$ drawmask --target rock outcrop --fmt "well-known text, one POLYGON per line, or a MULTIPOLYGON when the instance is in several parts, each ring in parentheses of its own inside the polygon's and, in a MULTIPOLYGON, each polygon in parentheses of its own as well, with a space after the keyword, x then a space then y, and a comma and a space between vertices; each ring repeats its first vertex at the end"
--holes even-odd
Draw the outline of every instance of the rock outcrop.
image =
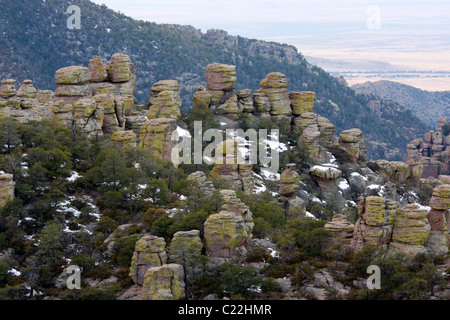
MULTIPOLYGON (((438 255, 444 255, 448 252, 450 243, 449 228, 450 217, 449 213, 450 205, 450 184, 444 184, 436 187, 433 191, 433 195, 430 201, 431 210, 428 213, 428 221, 431 227, 430 236, 424 246, 431 252, 438 255)), ((441 180, 442 176, 440 176, 441 180)))
POLYGON ((346 215, 338 214, 333 217, 332 221, 325 224, 324 228, 327 233, 324 241, 323 248, 325 251, 330 250, 336 250, 340 251, 348 249, 351 249, 351 243, 355 227, 355 225, 347 221, 346 215))
POLYGON ((407 145, 406 156, 406 161, 411 160, 423 164, 423 178, 427 178, 432 177, 436 178, 442 174, 450 174, 450 136, 444 136, 442 128, 447 122, 447 118, 439 118, 438 121, 437 131, 432 130, 426 133, 423 138, 413 140, 407 145))
POLYGON ((151 97, 149 103, 149 109, 146 116, 150 119, 161 118, 170 118, 176 120, 180 118, 181 114, 180 107, 181 109, 181 99, 179 93, 179 86, 178 81, 174 80, 163 80, 154 84, 151 89, 151 97))
POLYGON ((144 284, 146 272, 149 268, 154 267, 161 266, 167 262, 167 256, 165 250, 166 243, 164 239, 159 237, 153 236, 145 236, 136 242, 135 250, 133 254, 132 259, 130 270, 130 276, 135 284, 140 285, 144 284))
POLYGON ((294 219, 300 219, 306 216, 306 205, 304 201, 296 196, 296 191, 300 184, 300 176, 295 170, 295 164, 288 164, 283 172, 280 177, 280 185, 278 193, 280 194, 280 198, 278 200, 281 204, 285 211, 285 216, 287 220, 294 219))
POLYGON ((220 212, 209 216, 204 225, 204 234, 206 245, 206 252, 210 257, 242 260, 246 255, 251 243, 253 226, 254 226, 252 215, 248 207, 243 204, 237 197, 235 191, 231 190, 221 190, 220 192, 225 202, 222 206, 220 212))
POLYGON ((149 268, 145 274, 142 291, 145 300, 182 300, 186 297, 185 293, 184 270, 182 266, 177 264, 165 264, 161 266, 149 268))
POLYGON ((141 127, 140 133, 139 146, 143 148, 150 149, 156 157, 166 161, 171 161, 172 150, 176 143, 172 141, 172 136, 173 132, 177 129, 177 125, 176 120, 168 118, 158 118, 149 120, 141 127))
POLYGON ((312 167, 309 172, 318 185, 321 191, 326 194, 331 194, 338 191, 337 189, 336 182, 342 175, 342 171, 334 167, 330 167, 316 165, 316 166, 312 167))
POLYGON ((397 213, 398 203, 375 196, 370 196, 366 198, 361 197, 358 204, 358 219, 355 226, 351 247, 357 251, 361 250, 363 246, 369 244, 382 247, 387 249, 392 239, 392 235, 394 227, 394 223, 397 213))
POLYGON ((357 128, 346 130, 339 135, 339 143, 341 147, 345 150, 348 156, 350 162, 356 163, 358 160, 362 161, 366 161, 367 157, 367 151, 365 143, 364 136, 361 130, 357 128))
POLYGON ((397 252, 402 252, 412 256, 422 253, 427 253, 427 250, 424 246, 430 235, 431 227, 427 220, 428 213, 428 209, 421 209, 417 204, 411 204, 397 210, 397 215, 395 219, 392 237, 392 241, 389 246, 389 255, 393 254, 397 252))

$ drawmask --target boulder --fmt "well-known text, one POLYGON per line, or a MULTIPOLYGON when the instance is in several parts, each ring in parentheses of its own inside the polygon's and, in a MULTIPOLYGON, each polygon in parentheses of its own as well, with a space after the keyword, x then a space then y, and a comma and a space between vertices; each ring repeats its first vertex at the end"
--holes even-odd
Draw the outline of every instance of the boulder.
POLYGON ((145 274, 142 292, 145 300, 181 300, 186 299, 184 277, 184 270, 182 266, 177 264, 165 264, 161 266, 149 268, 145 274))
POLYGON ((55 76, 55 80, 56 84, 63 85, 81 85, 85 84, 90 81, 90 76, 89 69, 85 67, 77 66, 71 66, 65 67, 60 69, 56 71, 55 76))
POLYGON ((192 278, 196 273, 199 264, 203 246, 202 242, 200 238, 200 230, 193 230, 191 231, 180 231, 174 234, 170 247, 169 252, 169 258, 170 262, 179 264, 184 266, 185 271, 187 278, 192 278))
POLYGON ((123 150, 127 147, 131 147, 133 148, 137 146, 137 137, 135 133, 131 130, 127 130, 129 131, 118 131, 114 132, 111 138, 111 140, 115 145, 118 149, 123 150))
POLYGON ((133 254, 132 259, 130 270, 130 276, 135 284, 141 285, 144 283, 147 270, 152 267, 161 266, 167 262, 167 256, 165 250, 166 243, 164 239, 156 236, 145 236, 136 242, 135 250, 133 254))
POLYGON ((404 244, 422 246, 426 243, 430 234, 431 228, 427 218, 428 214, 428 210, 422 209, 416 204, 411 204, 397 210, 397 215, 395 219, 392 241, 404 244))

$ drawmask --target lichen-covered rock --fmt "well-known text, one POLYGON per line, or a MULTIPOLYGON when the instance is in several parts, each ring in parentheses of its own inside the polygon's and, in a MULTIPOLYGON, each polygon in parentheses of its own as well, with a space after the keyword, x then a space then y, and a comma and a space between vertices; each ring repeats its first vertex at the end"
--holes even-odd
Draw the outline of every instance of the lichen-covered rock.
POLYGON ((342 172, 338 169, 331 167, 327 167, 318 165, 311 168, 309 172, 318 185, 321 191, 327 194, 332 194, 333 192, 337 192, 336 180, 342 176, 342 172))
POLYGON ((242 89, 244 90, 239 90, 236 95, 237 95, 238 105, 238 109, 243 112, 250 113, 251 113, 255 111, 254 101, 251 95, 252 92, 251 89, 242 89))
POLYGON ((52 119, 53 120, 65 126, 70 127, 72 126, 73 118, 73 113, 74 109, 73 104, 69 103, 68 103, 64 100, 56 100, 58 101, 54 101, 51 105, 51 111, 53 112, 52 119))
POLYGON ((302 115, 303 113, 310 112, 314 112, 314 102, 316 94, 313 92, 301 91, 303 92, 290 92, 289 96, 291 103, 292 111, 293 115, 298 116, 302 115))
POLYGON ((83 129, 84 132, 88 134, 88 136, 94 136, 101 135, 102 133, 104 114, 102 107, 98 107, 96 101, 93 99, 80 99, 74 103, 74 113, 73 118, 78 126, 83 129))
POLYGON ((111 57, 111 61, 107 63, 107 70, 110 81, 114 83, 120 83, 124 82, 133 81, 136 73, 136 69, 129 56, 125 54, 117 53, 111 57))
POLYGON ((369 244, 383 247, 386 249, 392 238, 393 226, 397 212, 398 207, 398 203, 394 201, 386 200, 380 197, 374 196, 365 197, 361 197, 358 203, 358 213, 359 217, 355 226, 353 238, 351 242, 351 247, 357 251, 361 250, 364 245, 369 244))
POLYGON ((235 84, 237 80, 236 71, 236 66, 216 63, 214 63, 207 66, 206 71, 206 88, 209 90, 230 91, 235 89, 235 84))
POLYGON ((98 83, 106 81, 108 76, 107 70, 105 65, 104 65, 101 57, 95 57, 89 61, 89 65, 88 68, 90 75, 90 79, 91 83, 98 83))
POLYGON ((116 105, 115 100, 113 95, 107 94, 97 94, 92 98, 96 101, 97 107, 103 109, 104 116, 103 120, 103 124, 102 128, 103 134, 112 134, 119 130, 119 123, 118 116, 116 113, 116 105))
POLYGON ((450 185, 446 184, 443 184, 434 188, 432 197, 429 204, 433 210, 444 211, 450 209, 450 185))
POLYGON ((338 214, 333 217, 332 221, 325 224, 324 228, 327 234, 324 240, 323 249, 325 250, 336 249, 340 250, 347 249, 351 248, 350 244, 354 233, 355 225, 347 221, 346 215, 338 214))
POLYGON ((238 113, 243 110, 239 110, 238 102, 237 98, 235 94, 228 94, 230 95, 225 95, 222 97, 227 98, 223 101, 221 101, 221 103, 215 107, 214 111, 218 114, 238 114, 238 113))
POLYGON ((163 118, 159 118, 157 119, 152 119, 147 122, 142 126, 140 134, 139 143, 140 147, 152 150, 154 155, 159 158, 166 161, 171 161, 172 157, 172 150, 176 143, 172 141, 172 136, 173 132, 177 129, 177 124, 175 119, 163 118))
POLYGON ((12 79, 4 79, 2 80, 1 81, 0 92, 0 96, 6 99, 12 97, 16 95, 17 91, 15 86, 16 80, 12 79))
POLYGON ((204 225, 204 235, 206 243, 207 254, 212 257, 231 259, 240 259, 244 258, 250 245, 252 239, 253 221, 252 214, 248 208, 237 198, 236 193, 232 190, 220 190, 221 194, 224 200, 220 213, 209 216, 204 225))
POLYGON ((5 204, 9 201, 14 199, 15 182, 14 182, 12 174, 1 174, 0 177, 0 208, 3 208, 5 204))
POLYGON ((345 150, 351 162, 356 163, 358 160, 365 161, 367 157, 367 151, 365 143, 364 136, 361 130, 357 128, 342 131, 339 137, 339 143, 341 147, 345 150))
POLYGON ((198 171, 191 174, 186 178, 187 180, 196 182, 200 185, 206 181, 207 179, 207 178, 204 172, 200 171, 198 171))
POLYGON ((208 108, 211 102, 212 96, 212 95, 210 92, 206 91, 197 91, 194 93, 193 100, 193 107, 198 108, 208 108))
POLYGON ((49 102, 53 100, 55 95, 55 94, 53 91, 49 90, 39 90, 37 93, 35 98, 40 102, 38 103, 44 104, 49 102))
POLYGON ((137 137, 135 133, 131 130, 127 131, 118 131, 114 132, 111 138, 111 139, 114 143, 114 144, 118 149, 123 150, 127 147, 131 147, 133 148, 137 146, 137 137))
POLYGON ((167 256, 165 250, 166 243, 164 239, 156 236, 145 236, 136 242, 135 250, 133 254, 132 259, 130 270, 130 276, 135 284, 142 285, 145 281, 144 277, 146 273, 149 268, 154 267, 161 266, 167 262, 167 256))
POLYGON ((392 241, 410 245, 424 245, 426 242, 430 234, 431 228, 427 218, 428 214, 428 210, 422 209, 416 204, 411 204, 397 210, 397 215, 395 219, 392 241))
POLYGON ((150 119, 163 118, 167 118, 178 119, 181 117, 181 113, 180 109, 181 105, 181 99, 179 93, 174 91, 162 91, 155 97, 151 99, 149 111, 147 113, 147 117, 150 119))
POLYGON ((283 74, 279 72, 274 72, 266 75, 266 78, 261 81, 261 90, 267 97, 270 102, 271 106, 270 113, 272 115, 285 115, 290 116, 292 113, 292 109, 290 104, 288 88, 289 84, 288 78, 283 74))
POLYGON ((392 171, 392 180, 399 183, 403 184, 407 181, 411 174, 409 166, 403 162, 399 161, 393 161, 392 163, 391 161, 392 171))
POLYGON ((202 242, 200 238, 200 230, 193 230, 191 231, 180 231, 174 234, 170 247, 169 252, 169 260, 173 263, 177 263, 184 266, 186 275, 189 278, 193 277, 198 269, 199 260, 201 256, 203 246, 202 242))
POLYGON ((31 98, 36 98, 37 93, 37 89, 33 86, 32 81, 33 80, 24 80, 20 88, 18 89, 17 94, 18 97, 31 98))
POLYGON ((71 66, 65 67, 60 69, 56 71, 55 76, 55 83, 61 85, 81 85, 85 84, 90 81, 90 76, 89 69, 85 67, 77 66, 71 66))
POLYGON ((142 294, 145 300, 180 300, 185 299, 184 269, 181 265, 175 264, 165 264, 161 266, 149 268, 146 272, 142 290, 142 294))
POLYGON ((256 112, 260 114, 269 114, 269 113, 271 109, 271 104, 266 94, 260 89, 259 90, 255 90, 254 95, 254 103, 256 112))
POLYGON ((300 176, 295 170, 295 165, 293 164, 288 164, 285 169, 282 173, 280 177, 280 187, 278 193, 283 196, 289 197, 293 195, 295 192, 300 183, 300 176))
POLYGON ((55 96, 60 97, 92 97, 92 92, 90 86, 87 84, 83 85, 60 85, 56 88, 55 92, 55 96))

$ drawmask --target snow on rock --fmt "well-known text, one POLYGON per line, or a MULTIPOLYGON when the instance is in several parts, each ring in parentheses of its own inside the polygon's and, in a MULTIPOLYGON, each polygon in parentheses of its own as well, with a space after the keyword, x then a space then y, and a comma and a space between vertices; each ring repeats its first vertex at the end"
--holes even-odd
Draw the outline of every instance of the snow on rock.
POLYGON ((16 277, 21 275, 21 272, 13 268, 13 269, 7 271, 8 274, 12 274, 12 275, 16 276, 16 277))
POLYGON ((277 251, 271 248, 268 248, 269 252, 270 250, 270 255, 274 258, 279 258, 280 256, 280 252, 277 251))
POLYGON ((347 180, 344 179, 344 180, 339 181, 338 186, 338 188, 342 190, 346 190, 350 189, 350 186, 347 180))
POLYGON ((82 177, 78 172, 72 171, 71 174, 71 176, 65 179, 68 180, 66 181, 73 182, 82 177))
POLYGON ((306 213, 306 217, 311 218, 315 220, 318 220, 313 214, 307 211, 306 213))

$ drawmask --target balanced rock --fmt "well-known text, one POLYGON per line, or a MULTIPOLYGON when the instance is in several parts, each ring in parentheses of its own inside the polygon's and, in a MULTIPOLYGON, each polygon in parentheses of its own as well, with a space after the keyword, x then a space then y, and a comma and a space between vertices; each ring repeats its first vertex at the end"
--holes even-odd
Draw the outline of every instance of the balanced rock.
POLYGON ((0 96, 6 99, 12 97, 16 95, 17 91, 15 86, 16 80, 12 79, 3 79, 1 82, 2 85, 0 87, 0 96))
POLYGON ((193 277, 195 274, 198 267, 197 265, 201 256, 203 246, 202 242, 200 238, 200 230, 193 230, 191 231, 180 231, 174 234, 170 247, 169 252, 169 260, 173 263, 177 263, 184 266, 186 275, 189 277, 193 277))
POLYGON ((32 81, 33 80, 24 80, 20 88, 18 89, 17 94, 18 97, 31 98, 36 98, 37 93, 37 89, 33 86, 32 81))
POLYGON ((165 264, 161 266, 149 268, 145 274, 142 291, 145 300, 180 300, 185 299, 186 295, 185 294, 184 271, 183 267, 178 264, 165 264))
POLYGON ((342 131, 339 137, 339 143, 341 147, 345 150, 351 162, 356 163, 358 160, 365 161, 367 157, 367 151, 365 143, 364 136, 361 130, 357 128, 342 131))
MULTIPOLYGON (((449 212, 450 204, 450 185, 446 184, 435 187, 433 191, 433 195, 430 201, 430 205, 432 208, 428 213, 428 221, 431 227, 430 235, 425 245, 426 248, 432 253, 440 255, 444 255, 449 251, 450 238, 449 234, 450 216, 449 212)), ((439 177, 443 180, 446 180, 441 176, 439 177)))
POLYGON ((146 236, 142 238, 136 242, 135 250, 133 254, 132 259, 130 270, 130 276, 135 284, 142 285, 145 281, 144 277, 146 273, 149 268, 154 267, 161 266, 167 262, 167 256, 165 250, 166 243, 164 239, 156 236, 146 236))
POLYGON ((224 203, 219 213, 209 216, 204 225, 204 235, 206 243, 206 250, 208 255, 212 257, 231 259, 241 259, 245 257, 250 246, 252 238, 253 222, 252 214, 248 208, 237 198, 236 193, 232 190, 220 190, 221 194, 224 199, 224 203))
POLYGON ((314 179, 317 183, 321 191, 326 194, 330 194, 337 190, 336 181, 338 179, 342 176, 342 171, 336 168, 316 165, 310 169, 309 173, 314 179))

